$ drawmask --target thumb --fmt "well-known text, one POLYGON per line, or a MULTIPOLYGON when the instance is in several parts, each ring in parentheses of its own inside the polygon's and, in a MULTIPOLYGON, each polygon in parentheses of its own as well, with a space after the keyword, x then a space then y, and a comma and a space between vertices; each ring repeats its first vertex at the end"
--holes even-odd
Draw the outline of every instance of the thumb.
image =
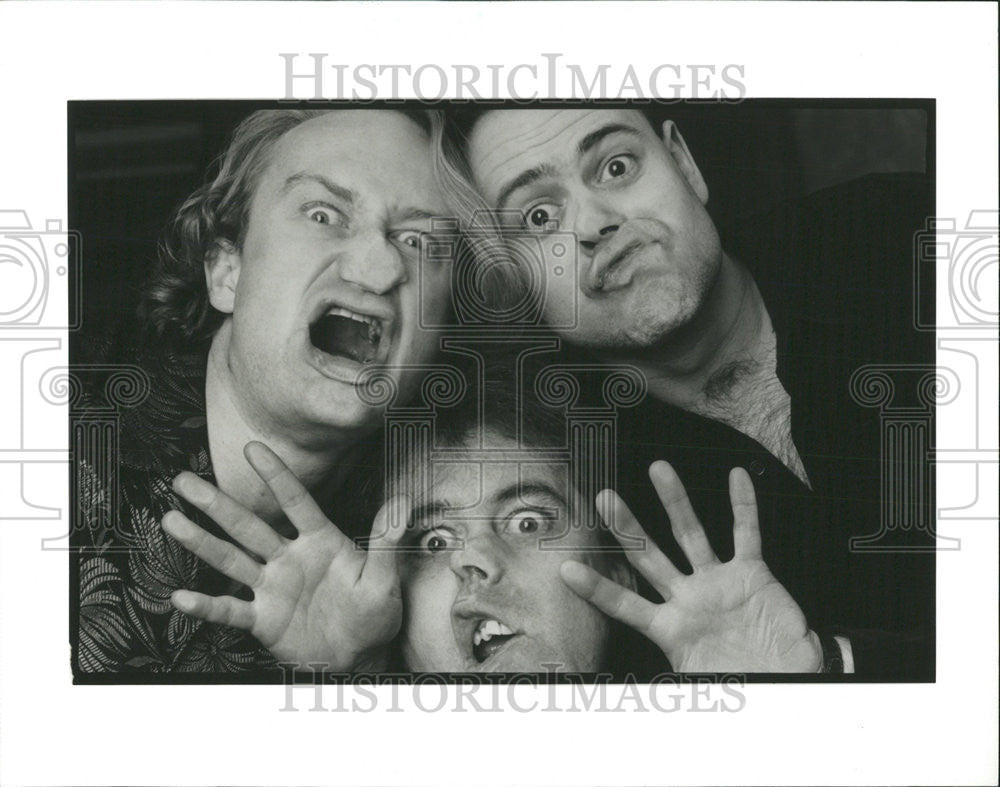
POLYGON ((407 527, 412 507, 412 500, 406 495, 397 495, 385 503, 377 514, 373 524, 366 562, 361 575, 364 581, 386 586, 394 585, 397 581, 397 556, 400 549, 400 543, 407 532, 407 527))

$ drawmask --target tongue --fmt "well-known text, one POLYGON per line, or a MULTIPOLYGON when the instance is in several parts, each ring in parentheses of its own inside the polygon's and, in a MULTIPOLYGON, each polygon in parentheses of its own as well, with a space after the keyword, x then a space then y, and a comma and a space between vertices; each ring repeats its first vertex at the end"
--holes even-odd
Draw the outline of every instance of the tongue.
POLYGON ((310 327, 310 338, 313 345, 327 354, 343 356, 360 363, 367 363, 375 357, 377 346, 371 341, 369 325, 344 316, 326 315, 310 327))
POLYGON ((511 639, 513 635, 494 635, 490 640, 480 642, 480 644, 474 647, 474 654, 478 662, 481 663, 497 652, 504 644, 511 639))

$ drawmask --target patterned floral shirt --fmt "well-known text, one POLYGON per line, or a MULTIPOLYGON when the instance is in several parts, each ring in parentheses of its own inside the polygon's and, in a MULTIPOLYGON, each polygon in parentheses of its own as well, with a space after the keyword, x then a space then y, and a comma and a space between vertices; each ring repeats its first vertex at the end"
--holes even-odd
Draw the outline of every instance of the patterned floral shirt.
POLYGON ((218 528, 172 492, 172 478, 187 469, 214 483, 209 455, 204 400, 205 355, 145 357, 133 364, 75 367, 79 390, 70 410, 74 460, 72 478, 75 586, 79 594, 75 607, 73 667, 78 681, 98 673, 274 673, 276 666, 271 654, 246 632, 190 618, 171 606, 170 594, 180 587, 213 594, 238 593, 237 587, 189 553, 162 530, 160 522, 166 512, 175 508, 218 535, 218 528))

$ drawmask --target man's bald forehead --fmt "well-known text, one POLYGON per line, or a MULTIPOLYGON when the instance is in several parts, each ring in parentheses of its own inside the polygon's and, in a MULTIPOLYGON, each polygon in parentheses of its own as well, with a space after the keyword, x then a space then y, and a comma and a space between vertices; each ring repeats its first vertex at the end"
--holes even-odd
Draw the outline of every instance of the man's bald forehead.
POLYGON ((556 107, 534 108, 528 107, 508 108, 500 107, 478 108, 458 113, 457 125, 464 131, 466 137, 470 137, 485 119, 505 115, 514 115, 518 113, 549 113, 572 112, 588 113, 599 112, 624 112, 636 117, 641 117, 652 129, 657 130, 659 114, 663 113, 654 108, 644 107, 637 108, 627 107, 595 107, 562 108, 556 107))
POLYGON ((468 158, 470 147, 485 125, 490 125, 513 121, 520 117, 543 117, 548 114, 554 120, 558 115, 577 114, 580 120, 595 113, 606 113, 610 117, 616 115, 621 119, 634 124, 637 129, 651 129, 657 136, 661 135, 660 127, 663 119, 663 110, 655 107, 632 108, 628 107, 534 108, 515 108, 491 107, 460 111, 451 121, 452 128, 457 134, 468 158))
POLYGON ((380 129, 411 129, 424 139, 429 136, 430 127, 425 115, 422 119, 417 113, 398 110, 348 109, 337 109, 324 111, 289 130, 278 143, 293 144, 297 137, 311 134, 318 129, 324 129, 334 137, 352 137, 357 136, 362 139, 380 129))

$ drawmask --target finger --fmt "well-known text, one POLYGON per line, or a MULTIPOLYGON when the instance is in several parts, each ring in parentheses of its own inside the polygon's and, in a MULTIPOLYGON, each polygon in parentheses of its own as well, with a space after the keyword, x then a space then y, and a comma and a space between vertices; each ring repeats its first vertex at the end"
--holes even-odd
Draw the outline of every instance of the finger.
POLYGON ((644 634, 648 634, 657 606, 630 590, 604 577, 592 568, 576 561, 564 561, 560 567, 560 574, 570 589, 582 598, 588 601, 608 616, 629 626, 644 634))
POLYGON ((366 562, 362 572, 362 579, 385 587, 395 585, 398 580, 398 556, 400 543, 407 532, 407 526, 412 506, 410 498, 405 495, 397 495, 385 503, 378 513, 373 524, 366 562))
POLYGON ((677 474, 667 462, 658 461, 651 466, 649 472, 650 478, 668 515, 674 536, 694 569, 714 564, 719 562, 691 505, 685 490, 677 474))
POLYGON ((191 521, 179 511, 170 511, 163 517, 162 524, 164 530, 191 552, 208 564, 226 576, 252 588, 258 585, 263 573, 262 566, 237 547, 211 535, 191 521))
POLYGON ((254 615, 251 603, 228 596, 215 597, 187 590, 176 590, 171 595, 171 603, 182 612, 205 621, 227 625, 246 630, 251 630, 254 624, 254 615))
POLYGON ((741 468, 734 468, 729 474, 729 488, 734 518, 733 535, 734 539, 735 557, 762 558, 761 541, 757 505, 753 484, 747 472, 741 468))
POLYGON ((599 513, 615 537, 622 545, 626 558, 666 601, 670 598, 669 583, 682 574, 661 551, 654 542, 644 531, 624 501, 613 490, 603 490, 597 497, 596 505, 599 513), (642 543, 642 548, 635 547, 636 543, 642 543))
MULTIPOLYGON (((270 448, 259 442, 249 442, 244 449, 244 454, 250 464, 267 485, 289 520, 301 534, 331 527, 331 524, 308 491, 286 465, 270 448)), ((343 542, 348 541, 338 529, 334 528, 343 542)))
POLYGON ((266 560, 274 559, 284 548, 284 540, 265 522, 210 483, 189 472, 183 472, 174 479, 173 489, 182 497, 210 517, 239 544, 266 560))

